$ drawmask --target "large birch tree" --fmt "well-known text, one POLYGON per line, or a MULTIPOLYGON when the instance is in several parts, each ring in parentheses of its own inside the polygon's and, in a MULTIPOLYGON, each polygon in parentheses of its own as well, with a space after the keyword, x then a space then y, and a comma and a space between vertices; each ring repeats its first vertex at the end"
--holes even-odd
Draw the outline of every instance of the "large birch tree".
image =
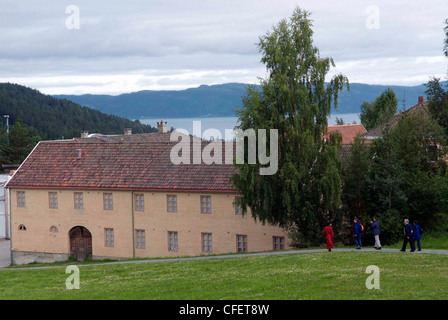
MULTIPOLYGON (((278 171, 272 175, 260 175, 259 170, 262 164, 235 164, 238 173, 233 176, 232 181, 242 194, 238 201, 245 213, 249 207, 253 217, 261 221, 281 226, 290 231, 296 245, 301 246, 320 243, 321 239, 321 230, 325 224, 334 219, 341 202, 341 136, 337 134, 327 135, 328 118, 333 106, 337 107, 338 94, 348 83, 348 79, 342 74, 335 75, 326 83, 326 78, 335 64, 332 58, 321 58, 318 50, 313 43, 312 21, 309 12, 296 8, 289 19, 283 19, 259 39, 258 47, 262 57, 260 61, 266 65, 267 77, 260 80, 260 88, 249 88, 239 112, 239 129, 243 130, 278 129, 278 171)), ((267 137, 267 144, 273 142, 267 137)))

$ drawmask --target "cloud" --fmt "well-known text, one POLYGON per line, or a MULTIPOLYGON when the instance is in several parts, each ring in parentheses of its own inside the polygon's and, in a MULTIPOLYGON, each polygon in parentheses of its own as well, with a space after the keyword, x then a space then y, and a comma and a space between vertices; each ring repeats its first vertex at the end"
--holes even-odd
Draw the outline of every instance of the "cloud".
MULTIPOLYGON (((227 1, 205 0, 175 0, 153 1, 131 0, 92 1, 80 0, 71 1, 29 0, 17 1, 3 0, 0 15, 0 81, 16 80, 46 93, 118 93, 149 89, 181 89, 198 85, 228 82, 257 82, 257 77, 265 75, 256 44, 260 36, 270 30, 280 19, 289 17, 297 4, 289 0, 268 1, 264 0, 227 1), (79 29, 70 30, 65 27, 70 14, 65 11, 70 4, 79 7, 79 29)), ((430 5, 422 1, 344 0, 336 2, 305 0, 300 2, 301 8, 310 11, 313 21, 314 41, 323 57, 333 57, 338 67, 332 72, 344 72, 351 81, 369 83, 420 84, 424 78, 445 73, 447 62, 442 55, 444 21, 448 7, 446 0, 433 0, 430 5), (369 6, 376 8, 379 28, 370 30, 365 23, 370 17, 369 6)))

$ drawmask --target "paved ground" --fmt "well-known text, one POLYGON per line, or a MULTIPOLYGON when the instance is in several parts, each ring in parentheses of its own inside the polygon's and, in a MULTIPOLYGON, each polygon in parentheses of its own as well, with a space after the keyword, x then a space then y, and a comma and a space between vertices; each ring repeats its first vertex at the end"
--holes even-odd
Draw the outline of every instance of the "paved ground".
MULTIPOLYGON (((110 262, 106 263, 90 264, 82 265, 85 266, 115 264, 153 263, 158 262, 165 262, 182 261, 195 260, 218 259, 237 258, 251 256, 276 255, 305 253, 326 252, 326 249, 304 249, 300 250, 277 251, 254 253, 240 254, 235 254, 211 256, 188 257, 184 258, 151 259, 143 260, 121 261, 110 262)), ((0 239, 0 268, 6 267, 10 265, 10 241, 8 240, 0 239)), ((427 249, 420 252, 416 251, 414 254, 428 253, 433 254, 448 254, 448 250, 435 250, 427 249)), ((373 252, 371 251, 380 252, 399 252, 399 249, 383 249, 378 251, 372 248, 362 248, 360 251, 364 251, 373 252)), ((337 252, 358 251, 354 248, 342 248, 338 249, 333 249, 333 252, 337 252)), ((28 269, 55 268, 51 266, 44 266, 42 267, 28 267, 28 269)), ((401 254, 411 254, 408 248, 407 252, 401 254)), ((13 270, 17 270, 20 268, 16 268, 13 270)), ((54 267, 60 267, 59 265, 54 267)), ((333 254, 329 252, 328 254, 333 254)))
POLYGON ((11 264, 10 247, 10 240, 0 239, 0 268, 8 266, 11 264))

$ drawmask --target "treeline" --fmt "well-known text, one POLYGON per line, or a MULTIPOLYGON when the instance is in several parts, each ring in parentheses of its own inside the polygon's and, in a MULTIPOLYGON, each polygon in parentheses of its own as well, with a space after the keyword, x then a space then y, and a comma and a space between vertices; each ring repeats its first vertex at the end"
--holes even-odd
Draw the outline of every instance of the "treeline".
MULTIPOLYGON (((349 224, 355 216, 368 223, 374 216, 378 216, 382 224, 382 237, 386 243, 393 243, 402 237, 403 219, 416 220, 421 224, 430 226, 429 230, 440 230, 447 231, 446 220, 448 208, 448 85, 433 77, 425 85, 428 102, 424 107, 414 108, 396 116, 398 100, 392 90, 387 90, 372 102, 364 102, 361 108, 361 121, 367 130, 382 127, 380 135, 371 143, 358 137, 352 146, 343 174, 342 215, 349 224)), ((445 42, 444 53, 448 58, 448 18, 445 22, 445 42)))
POLYGON ((87 131, 91 133, 114 134, 123 134, 125 128, 131 128, 133 133, 156 132, 156 129, 148 125, 141 124, 138 120, 134 121, 116 116, 105 114, 87 107, 83 107, 68 100, 57 99, 43 94, 36 90, 20 85, 8 83, 0 83, 0 164, 20 164, 39 140, 68 139, 79 137, 82 131, 87 131), (10 132, 7 136, 7 119, 9 123, 10 132))
POLYGON ((394 243, 402 238, 403 219, 416 220, 423 225, 435 225, 440 214, 446 214, 448 210, 448 201, 447 144, 445 128, 438 123, 434 116, 422 110, 411 110, 401 115, 396 123, 391 122, 385 125, 380 137, 372 141, 357 137, 351 147, 349 156, 342 172, 343 186, 341 216, 345 222, 338 225, 347 231, 347 242, 351 241, 350 235, 353 229, 346 225, 353 225, 353 217, 358 217, 367 226, 374 216, 378 216, 382 227, 382 242, 387 243, 394 243))
MULTIPOLYGON (((116 116, 105 114, 87 107, 83 107, 68 100, 58 99, 43 94, 36 90, 20 85, 8 83, 0 83, 0 111, 1 115, 9 115, 9 119, 11 126, 18 117, 25 124, 36 129, 37 134, 44 140, 55 139, 79 137, 81 132, 85 130, 91 132, 107 134, 122 134, 125 128, 132 128, 133 133, 155 132, 156 129, 148 125, 141 124, 138 120, 134 121, 116 116)), ((5 127, 5 121, 2 121, 2 127, 5 127)))
MULTIPOLYGON (((374 216, 378 216, 381 223, 381 243, 394 243, 403 236, 403 218, 420 220, 426 232, 425 224, 440 222, 437 217, 448 215, 447 135, 448 131, 448 92, 437 78, 426 84, 429 106, 415 107, 397 117, 398 100, 393 90, 387 89, 373 101, 363 103, 361 118, 363 124, 376 139, 358 137, 350 149, 347 158, 340 133, 330 133, 328 139, 321 139, 326 134, 332 105, 336 105, 340 94, 345 88, 350 89, 348 78, 342 74, 336 74, 326 87, 324 80, 335 62, 330 58, 320 58, 318 49, 313 45, 310 13, 297 7, 289 19, 283 19, 259 40, 258 47, 267 70, 267 77, 260 80, 260 90, 249 89, 238 112, 240 129, 264 130, 268 128, 277 128, 278 135, 268 137, 277 141, 277 171, 273 174, 262 175, 259 171, 265 167, 260 161, 253 165, 235 163, 236 173, 232 178, 232 183, 242 194, 235 200, 245 213, 250 207, 251 215, 261 221, 280 226, 289 231, 293 246, 303 247, 320 245, 324 239, 321 231, 331 222, 336 233, 335 240, 353 245, 353 221, 356 216, 367 226, 374 216)), ((447 19, 446 38, 448 44, 448 23, 447 19)))

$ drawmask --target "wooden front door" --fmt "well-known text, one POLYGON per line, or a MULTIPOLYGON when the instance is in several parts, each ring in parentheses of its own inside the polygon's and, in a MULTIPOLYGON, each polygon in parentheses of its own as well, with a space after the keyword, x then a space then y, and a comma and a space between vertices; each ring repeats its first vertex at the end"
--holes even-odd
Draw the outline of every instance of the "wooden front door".
POLYGON ((91 233, 86 228, 79 226, 73 228, 70 232, 70 252, 71 256, 78 260, 83 260, 86 258, 92 258, 92 240, 91 233))

